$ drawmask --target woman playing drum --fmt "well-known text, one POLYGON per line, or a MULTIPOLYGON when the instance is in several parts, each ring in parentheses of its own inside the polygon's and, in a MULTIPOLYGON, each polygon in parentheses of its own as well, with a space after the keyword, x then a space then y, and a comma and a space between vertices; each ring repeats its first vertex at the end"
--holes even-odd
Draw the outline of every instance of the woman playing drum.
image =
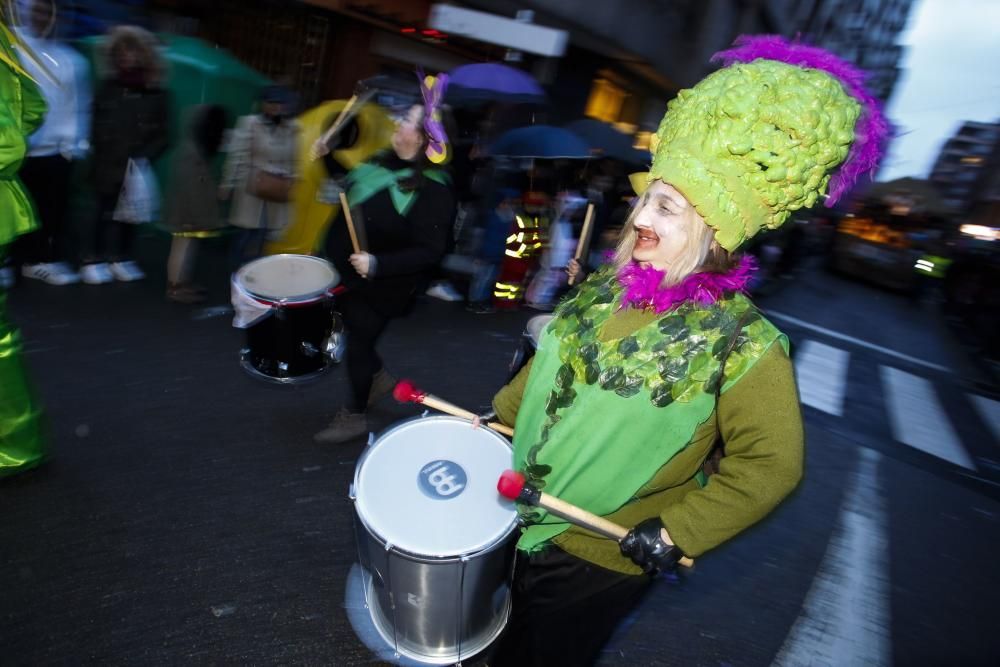
POLYGON ((347 290, 338 303, 348 334, 346 360, 352 395, 330 426, 314 436, 318 442, 339 443, 367 433, 366 407, 373 401, 392 390, 393 383, 376 352, 376 344, 391 318, 402 316, 411 307, 420 286, 444 255, 456 208, 447 173, 436 167, 447 159, 447 145, 437 105, 443 95, 446 78, 421 80, 426 105, 412 107, 399 123, 391 141, 393 150, 355 168, 349 175, 348 201, 352 207, 359 205, 368 246, 353 253, 347 225, 339 221, 331 225, 326 252, 342 276, 347 290))
POLYGON ((533 361, 496 395, 493 406, 501 422, 516 426, 514 464, 536 488, 632 529, 620 544, 578 528, 536 508, 520 507, 525 526, 519 541, 511 621, 489 664, 591 664, 619 621, 637 605, 655 573, 674 569, 681 556, 698 557, 763 518, 797 486, 803 470, 804 433, 787 338, 756 309, 744 292, 754 265, 732 253, 759 230, 780 226, 795 210, 813 205, 830 188, 829 205, 877 162, 886 127, 875 102, 861 85, 862 74, 830 53, 775 37, 744 38, 718 57, 727 65, 672 101, 655 137, 652 169, 638 185, 645 190, 627 222, 612 262, 594 273, 560 307, 543 333, 533 361), (725 455, 712 477, 702 472, 718 437, 725 441, 725 455))

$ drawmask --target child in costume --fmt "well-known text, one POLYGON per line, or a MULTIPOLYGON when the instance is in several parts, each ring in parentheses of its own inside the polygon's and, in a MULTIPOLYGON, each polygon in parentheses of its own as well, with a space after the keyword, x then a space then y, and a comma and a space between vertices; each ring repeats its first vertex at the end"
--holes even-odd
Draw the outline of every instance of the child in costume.
POLYGON ((447 172, 435 167, 448 159, 448 145, 438 108, 448 80, 445 74, 436 79, 420 77, 425 104, 411 107, 392 136, 392 150, 354 168, 349 174, 347 198, 367 240, 367 248, 354 253, 345 220, 336 220, 331 224, 326 252, 340 273, 347 290, 336 302, 347 330, 346 359, 352 397, 327 428, 313 436, 320 443, 340 443, 368 433, 366 407, 393 390, 394 380, 386 373, 375 347, 390 320, 406 314, 426 280, 444 255, 455 212, 455 201, 447 172))
POLYGON ((643 192, 628 221, 611 263, 594 272, 556 311, 556 317, 543 332, 532 362, 496 395, 493 406, 499 420, 515 427, 514 466, 543 491, 632 529, 620 544, 573 526, 541 510, 521 507, 524 526, 518 543, 511 620, 490 665, 592 664, 619 621, 640 601, 655 572, 673 570, 681 556, 698 557, 762 519, 797 486, 803 471, 804 433, 787 338, 755 308, 743 291, 753 271, 752 261, 732 254, 751 236, 784 223, 793 211, 815 204, 829 189, 828 206, 847 190, 859 174, 874 169, 887 128, 876 102, 862 87, 862 74, 828 52, 775 37, 752 37, 717 55, 726 66, 672 100, 655 136, 651 172, 633 180, 643 192), (719 436, 726 445, 717 473, 706 478, 701 471, 719 436))
MULTIPOLYGON (((27 152, 27 137, 42 124, 46 110, 44 99, 35 83, 22 67, 13 46, 16 39, 4 24, 0 22, 0 261, 4 257, 10 243, 18 236, 34 229, 37 225, 33 204, 16 174, 27 152)), ((43 460, 45 452, 39 421, 40 410, 32 396, 20 357, 21 344, 17 329, 6 320, 6 291, 0 286, 0 478, 37 466, 43 460)))

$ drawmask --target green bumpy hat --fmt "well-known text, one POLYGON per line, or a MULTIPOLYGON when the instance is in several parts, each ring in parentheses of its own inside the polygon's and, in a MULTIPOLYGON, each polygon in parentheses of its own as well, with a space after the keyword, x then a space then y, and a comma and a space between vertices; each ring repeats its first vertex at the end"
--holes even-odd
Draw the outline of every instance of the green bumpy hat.
POLYGON ((734 49, 715 55, 727 64, 672 100, 651 143, 653 162, 645 183, 659 179, 676 187, 714 230, 719 245, 731 251, 762 230, 780 227, 796 209, 812 207, 831 185, 828 207, 847 190, 861 173, 875 170, 888 129, 877 103, 863 87, 864 74, 825 50, 789 42, 779 36, 741 37, 734 49))

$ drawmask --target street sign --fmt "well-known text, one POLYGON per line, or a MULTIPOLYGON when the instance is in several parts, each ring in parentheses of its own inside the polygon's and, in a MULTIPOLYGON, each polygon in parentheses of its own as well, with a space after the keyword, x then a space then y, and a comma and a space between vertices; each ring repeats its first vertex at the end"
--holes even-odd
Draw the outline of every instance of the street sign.
POLYGON ((569 36, 566 31, 543 27, 496 15, 443 4, 434 4, 431 10, 429 21, 431 27, 440 31, 506 47, 517 50, 552 57, 563 56, 569 36))

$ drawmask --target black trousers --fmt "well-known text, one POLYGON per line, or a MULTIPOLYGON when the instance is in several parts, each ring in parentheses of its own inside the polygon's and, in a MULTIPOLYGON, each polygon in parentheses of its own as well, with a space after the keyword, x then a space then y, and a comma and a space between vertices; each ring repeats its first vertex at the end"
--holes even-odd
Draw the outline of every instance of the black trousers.
POLYGON ((40 225, 39 229, 19 239, 13 248, 16 262, 25 264, 46 263, 67 260, 76 253, 71 251, 67 222, 70 185, 74 163, 60 155, 49 156, 27 157, 18 174, 34 201, 40 225))
POLYGON ((119 222, 112 219, 118 200, 119 195, 116 191, 114 194, 105 194, 97 196, 97 206, 90 252, 83 262, 87 263, 107 261, 123 261, 131 258, 137 232, 137 224, 119 222))
POLYGON ((336 307, 343 317, 347 335, 346 363, 351 389, 351 400, 348 406, 353 412, 365 412, 374 375, 383 368, 383 363, 376 351, 376 345, 391 319, 374 308, 366 298, 356 293, 348 292, 336 302, 336 307))
POLYGON ((528 555, 518 552, 512 591, 512 613, 507 627, 495 645, 488 660, 490 667, 505 667, 571 665, 575 667, 590 665, 596 662, 601 650, 619 623, 637 606, 652 583, 652 578, 644 575, 635 576, 618 573, 587 562, 554 547, 528 555))

